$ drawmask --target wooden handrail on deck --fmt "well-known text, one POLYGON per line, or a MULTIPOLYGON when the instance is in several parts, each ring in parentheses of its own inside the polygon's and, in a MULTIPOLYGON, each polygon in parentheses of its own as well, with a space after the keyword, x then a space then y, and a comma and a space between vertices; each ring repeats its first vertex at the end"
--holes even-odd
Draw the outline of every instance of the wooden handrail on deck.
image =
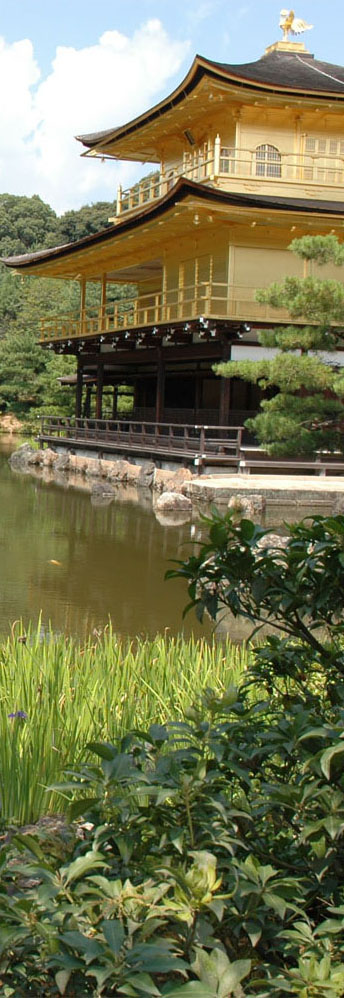
POLYGON ((251 471, 261 472, 297 472, 306 473, 313 470, 317 475, 344 474, 344 459, 339 455, 319 452, 314 459, 294 458, 286 459, 271 458, 258 446, 243 444, 243 426, 227 426, 172 423, 158 423, 127 418, 122 420, 58 417, 42 417, 39 441, 42 447, 45 443, 53 445, 59 444, 73 450, 79 447, 97 450, 99 454, 106 453, 153 457, 191 463, 201 472, 203 466, 220 466, 229 468, 248 475, 251 471))
POLYGON ((152 455, 190 460, 200 469, 205 463, 238 465, 240 458, 243 426, 215 426, 174 423, 160 423, 127 419, 119 420, 60 417, 42 417, 39 439, 42 444, 59 442, 73 446, 97 447, 101 451, 118 451, 146 455, 152 455))

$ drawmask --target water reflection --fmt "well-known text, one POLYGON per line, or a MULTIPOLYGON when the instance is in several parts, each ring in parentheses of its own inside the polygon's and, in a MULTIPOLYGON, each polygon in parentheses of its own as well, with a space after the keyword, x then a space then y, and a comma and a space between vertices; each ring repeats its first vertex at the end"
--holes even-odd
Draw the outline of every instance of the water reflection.
MULTIPOLYGON (((178 580, 164 583, 164 574, 171 560, 188 554, 193 539, 199 539, 199 523, 171 523, 169 516, 156 518, 153 513, 151 494, 128 488, 117 489, 114 501, 109 504, 93 502, 80 475, 56 484, 47 471, 46 477, 16 474, 10 470, 7 457, 19 441, 2 437, 0 441, 0 546, 1 568, 0 595, 0 634, 7 633, 12 622, 19 618, 36 621, 41 612, 43 629, 50 623, 55 631, 82 636, 106 625, 109 618, 120 635, 155 634, 168 628, 171 634, 180 633, 211 636, 213 628, 208 620, 201 626, 191 613, 182 624, 182 612, 187 600, 186 586, 178 580)), ((298 519, 298 510, 278 506, 270 508, 265 516, 265 525, 298 519)), ((227 619, 219 628, 219 637, 225 630, 235 640, 242 640, 248 633, 246 624, 227 619)))
POLYGON ((54 630, 83 635, 105 625, 110 617, 117 632, 122 635, 153 634, 166 628, 174 635, 183 628, 186 634, 212 633, 210 625, 203 627, 189 617, 182 625, 182 611, 186 601, 185 587, 177 581, 164 583, 164 574, 170 560, 187 552, 190 539, 190 523, 171 526, 159 523, 151 511, 151 494, 139 496, 136 490, 119 490, 112 505, 93 505, 89 493, 83 492, 79 478, 77 487, 62 488, 55 483, 11 472, 6 458, 12 447, 8 441, 0 440, 0 545, 1 567, 0 598, 0 632, 7 632, 12 620, 22 617, 25 623, 37 619, 41 611, 44 628, 50 621, 54 630))

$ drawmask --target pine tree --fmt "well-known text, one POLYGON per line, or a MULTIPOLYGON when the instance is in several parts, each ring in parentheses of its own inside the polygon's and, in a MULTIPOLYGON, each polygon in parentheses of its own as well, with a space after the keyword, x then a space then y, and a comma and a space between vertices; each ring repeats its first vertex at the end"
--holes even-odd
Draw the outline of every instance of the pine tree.
MULTIPOLYGON (((257 293, 257 300, 274 308, 286 308, 292 321, 298 324, 262 331, 258 338, 262 346, 278 348, 273 358, 254 361, 231 361, 216 366, 216 372, 226 377, 237 377, 258 385, 263 390, 272 389, 276 394, 261 401, 261 410, 256 417, 247 420, 246 425, 254 433, 265 450, 272 455, 311 455, 320 450, 344 452, 344 371, 336 365, 335 351, 344 348, 344 283, 340 280, 323 279, 310 273, 304 277, 288 277, 281 283, 276 283, 257 293)), ((312 260, 319 266, 329 263, 344 267, 344 248, 333 235, 295 238, 289 248, 309 266, 312 260)))

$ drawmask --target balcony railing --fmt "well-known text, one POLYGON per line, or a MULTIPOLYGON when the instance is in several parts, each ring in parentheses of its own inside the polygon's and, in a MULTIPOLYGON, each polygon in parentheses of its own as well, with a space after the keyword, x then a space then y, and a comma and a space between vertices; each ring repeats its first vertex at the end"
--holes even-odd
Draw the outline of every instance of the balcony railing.
POLYGON ((203 147, 192 152, 184 154, 183 160, 179 166, 149 175, 130 188, 123 190, 120 185, 117 192, 116 211, 116 218, 124 212, 134 211, 150 202, 167 194, 181 176, 201 183, 210 182, 214 179, 216 161, 219 168, 220 156, 220 145, 215 139, 215 143, 208 143, 203 147))
POLYGON ((39 438, 41 442, 82 446, 110 452, 122 452, 140 455, 152 455, 190 460, 198 467, 208 463, 231 464, 238 465, 241 455, 243 426, 233 426, 183 425, 179 423, 159 423, 133 420, 129 416, 127 420, 57 417, 48 416, 42 418, 39 438))
MULTIPOLYGON (((144 333, 145 329, 159 325, 182 321, 187 322, 201 317, 205 320, 229 318, 245 321, 291 321, 286 309, 275 309, 266 304, 258 304, 255 299, 257 289, 244 286, 240 286, 217 282, 200 282, 196 284, 180 286, 165 292, 160 291, 133 298, 121 299, 98 309, 85 310, 80 316, 72 313, 44 317, 41 321, 41 342, 60 340, 86 339, 90 337, 115 334, 124 334, 124 338, 130 339, 131 329, 144 333)), ((167 328, 165 337, 172 335, 167 328)))
POLYGON ((292 183, 310 183, 327 187, 344 185, 344 157, 318 155, 307 153, 301 157, 291 153, 278 153, 277 149, 274 154, 262 153, 258 155, 258 150, 240 149, 221 147, 219 177, 229 176, 260 181, 292 183))
POLYGON ((146 177, 127 190, 118 189, 116 209, 116 218, 125 212, 134 211, 166 194, 181 176, 202 183, 221 183, 226 190, 226 178, 256 181, 258 185, 264 182, 272 183, 318 185, 327 188, 344 186, 344 155, 324 155, 307 152, 301 157, 293 152, 281 152, 272 145, 264 144, 255 149, 239 148, 223 144, 219 135, 214 141, 210 141, 189 153, 185 153, 179 166, 146 177))

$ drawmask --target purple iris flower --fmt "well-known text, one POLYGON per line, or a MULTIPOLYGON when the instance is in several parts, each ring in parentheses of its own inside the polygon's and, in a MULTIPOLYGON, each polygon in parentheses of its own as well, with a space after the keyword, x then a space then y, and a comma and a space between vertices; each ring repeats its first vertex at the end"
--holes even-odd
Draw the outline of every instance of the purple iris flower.
POLYGON ((27 719, 27 715, 28 716, 26 712, 22 710, 18 710, 7 715, 9 719, 27 719))

